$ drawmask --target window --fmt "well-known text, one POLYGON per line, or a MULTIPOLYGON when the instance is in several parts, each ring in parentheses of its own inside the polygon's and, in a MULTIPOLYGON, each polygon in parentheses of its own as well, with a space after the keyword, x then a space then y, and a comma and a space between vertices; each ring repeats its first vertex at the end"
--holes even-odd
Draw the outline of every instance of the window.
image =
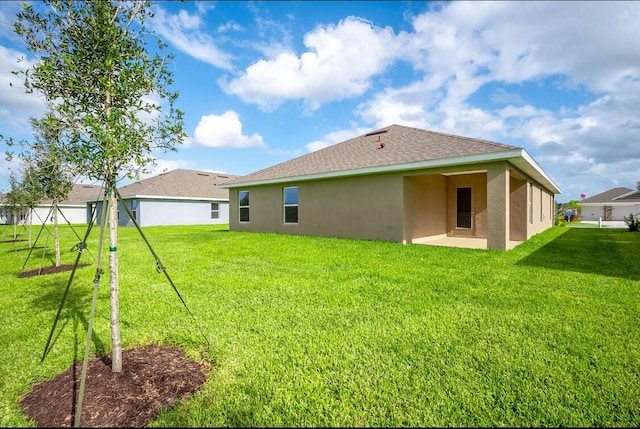
POLYGON ((219 219, 219 203, 211 203, 211 219, 219 219))
POLYGON ((133 219, 133 220, 137 221, 138 202, 137 200, 132 200, 131 203, 131 208, 133 219))
POLYGON ((284 187, 284 224, 292 224, 298 223, 298 187, 284 187))
POLYGON ((239 191, 238 195, 239 207, 239 222, 249 222, 249 191, 239 191))

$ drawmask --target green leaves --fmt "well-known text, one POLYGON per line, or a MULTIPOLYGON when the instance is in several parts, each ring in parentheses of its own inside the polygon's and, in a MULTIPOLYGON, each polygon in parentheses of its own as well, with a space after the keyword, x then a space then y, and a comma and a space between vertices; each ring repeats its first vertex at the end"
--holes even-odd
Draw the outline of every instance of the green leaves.
MULTIPOLYGON (((150 15, 148 2, 114 2, 101 0, 85 2, 65 1, 45 1, 50 11, 43 13, 37 12, 31 4, 25 5, 14 25, 14 31, 23 38, 29 49, 39 60, 30 70, 16 72, 24 76, 26 91, 38 91, 44 95, 51 110, 56 112, 65 161, 76 167, 77 172, 91 179, 106 180, 105 174, 129 176, 151 160, 150 153, 153 149, 171 150, 185 138, 182 113, 173 107, 178 94, 168 90, 172 75, 166 66, 169 55, 151 54, 146 49, 146 38, 157 39, 145 28, 144 17, 150 15), (152 94, 161 99, 162 105, 147 103, 144 98, 152 94), (160 113, 149 120, 144 120, 145 114, 160 113)), ((160 49, 167 46, 160 42, 160 49)))

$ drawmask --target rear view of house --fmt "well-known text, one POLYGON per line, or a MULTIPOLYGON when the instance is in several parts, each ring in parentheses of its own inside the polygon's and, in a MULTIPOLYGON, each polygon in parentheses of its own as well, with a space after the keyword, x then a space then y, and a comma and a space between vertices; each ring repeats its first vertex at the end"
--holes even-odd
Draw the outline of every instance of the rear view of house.
MULTIPOLYGON (((213 224, 227 224, 229 220, 229 211, 228 190, 219 188, 219 185, 238 176, 211 172, 181 169, 176 169, 122 187, 118 189, 124 203, 140 226, 213 224)), ((118 225, 123 226, 134 226, 133 221, 119 201, 118 206, 118 225)), ((95 200, 88 203, 87 216, 92 214, 97 204, 97 219, 99 219, 101 201, 95 200)))
POLYGON ((230 213, 230 230, 270 232, 392 241, 407 243, 421 243, 440 237, 461 237, 484 239, 488 248, 505 250, 552 226, 554 222, 554 195, 560 192, 559 188, 523 148, 482 140, 434 132, 398 125, 392 125, 384 128, 230 181, 220 186, 229 189, 230 213))

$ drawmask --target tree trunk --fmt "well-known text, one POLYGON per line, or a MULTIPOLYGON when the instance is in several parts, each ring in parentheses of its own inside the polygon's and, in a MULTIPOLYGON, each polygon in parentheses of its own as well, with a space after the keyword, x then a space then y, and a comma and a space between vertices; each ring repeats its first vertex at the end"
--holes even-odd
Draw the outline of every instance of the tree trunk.
POLYGON ((28 240, 28 244, 29 248, 32 248, 32 216, 33 210, 34 209, 30 208, 28 213, 29 225, 28 240))
POLYGON ((115 186, 109 188, 110 195, 109 220, 109 244, 110 248, 109 256, 110 288, 111 318, 112 359, 112 372, 117 373, 122 372, 122 356, 119 317, 119 301, 118 278, 118 259, 117 255, 118 233, 118 211, 117 198, 115 192, 115 186))
POLYGON ((54 232, 54 238, 55 260, 55 266, 59 267, 61 266, 60 243, 59 239, 58 218, 58 209, 57 204, 54 208, 53 214, 54 232))
POLYGON ((17 224, 18 220, 17 216, 17 212, 13 212, 13 240, 16 241, 17 239, 17 224))

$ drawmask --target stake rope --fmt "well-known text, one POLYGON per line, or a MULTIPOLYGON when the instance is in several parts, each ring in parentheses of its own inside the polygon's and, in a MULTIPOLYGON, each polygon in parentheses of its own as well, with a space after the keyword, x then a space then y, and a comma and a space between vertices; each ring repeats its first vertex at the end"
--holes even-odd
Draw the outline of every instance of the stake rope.
POLYGON ((156 266, 156 270, 159 274, 162 271, 180 300, 196 326, 197 326, 201 334, 207 345, 211 346, 201 327, 198 323, 195 317, 188 307, 186 303, 172 280, 165 267, 147 239, 137 221, 128 206, 124 202, 117 189, 114 189, 117 199, 124 208, 128 216, 132 221, 143 239, 155 260, 156 266))

